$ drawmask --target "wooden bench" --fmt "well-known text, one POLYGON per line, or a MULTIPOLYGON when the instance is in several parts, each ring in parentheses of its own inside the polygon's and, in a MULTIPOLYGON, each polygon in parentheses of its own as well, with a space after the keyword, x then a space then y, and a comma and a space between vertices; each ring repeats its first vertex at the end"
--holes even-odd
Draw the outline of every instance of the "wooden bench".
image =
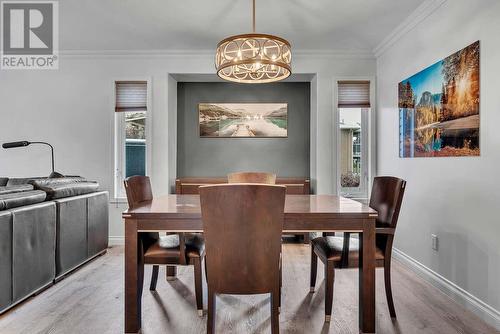
MULTIPOLYGON (((223 177, 185 177, 176 179, 175 185, 176 187, 176 194, 198 194, 199 192, 198 187, 205 185, 218 184, 227 183, 227 178, 223 177)), ((276 184, 285 185, 287 194, 310 194, 310 180, 307 178, 299 178, 295 177, 291 178, 278 177, 276 180, 276 184)), ((303 235, 305 244, 309 244, 309 233, 298 234, 303 235)))

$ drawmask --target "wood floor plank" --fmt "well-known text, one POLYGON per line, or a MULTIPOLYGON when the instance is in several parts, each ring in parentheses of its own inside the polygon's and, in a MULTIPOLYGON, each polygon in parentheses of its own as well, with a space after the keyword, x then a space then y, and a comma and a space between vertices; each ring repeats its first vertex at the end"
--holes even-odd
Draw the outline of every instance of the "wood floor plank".
MULTIPOLYGON (((123 332, 124 323, 123 318, 124 303, 123 296, 123 247, 112 247, 108 252, 50 288, 0 317, 0 334, 34 333, 45 334, 90 333, 115 334, 123 332)), ((280 320, 281 333, 358 333, 358 293, 357 289, 358 275, 356 269, 336 270, 332 322, 324 324, 324 281, 322 264, 318 263, 318 274, 315 294, 309 294, 310 247, 302 244, 284 244, 283 249, 283 293, 280 320)), ((393 262, 393 291, 398 320, 394 321, 389 317, 383 283, 383 270, 376 269, 377 332, 385 334, 414 333, 469 334, 487 334, 500 333, 460 306, 399 263, 393 262)), ((143 295, 143 333, 206 333, 206 316, 199 317, 196 310, 192 267, 178 267, 178 280, 166 282, 164 268, 161 268, 156 293, 148 290, 151 269, 148 265, 145 272, 145 287, 143 295)), ((270 333, 270 300, 268 295, 246 296, 224 296, 217 296, 217 333, 270 333)), ((204 300, 205 306, 207 301, 206 285, 204 285, 204 300)))

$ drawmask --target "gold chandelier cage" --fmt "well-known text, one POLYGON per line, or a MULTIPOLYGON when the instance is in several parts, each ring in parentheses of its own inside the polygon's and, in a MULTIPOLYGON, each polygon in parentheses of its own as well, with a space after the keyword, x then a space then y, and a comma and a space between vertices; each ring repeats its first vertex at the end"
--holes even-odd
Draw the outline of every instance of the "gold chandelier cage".
POLYGON ((273 35, 265 34, 255 33, 255 0, 253 0, 253 33, 232 36, 225 39, 217 44, 215 63, 218 76, 229 81, 241 83, 267 83, 282 80, 291 75, 291 45, 287 40, 273 35))

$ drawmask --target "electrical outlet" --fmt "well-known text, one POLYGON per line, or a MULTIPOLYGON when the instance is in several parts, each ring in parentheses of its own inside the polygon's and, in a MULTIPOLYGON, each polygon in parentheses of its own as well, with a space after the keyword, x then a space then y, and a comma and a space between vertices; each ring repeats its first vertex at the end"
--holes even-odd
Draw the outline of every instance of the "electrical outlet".
POLYGON ((431 234, 432 242, 432 248, 433 250, 438 251, 438 236, 434 234, 431 234))

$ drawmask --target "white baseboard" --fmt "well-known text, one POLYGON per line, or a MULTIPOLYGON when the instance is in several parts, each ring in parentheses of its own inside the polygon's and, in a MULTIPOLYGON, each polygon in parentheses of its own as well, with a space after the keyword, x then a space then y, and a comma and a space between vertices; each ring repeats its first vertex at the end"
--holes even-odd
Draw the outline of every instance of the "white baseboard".
POLYGON ((109 236, 108 240, 108 244, 111 246, 118 245, 124 245, 125 242, 124 237, 125 236, 109 236))
POLYGON ((474 313, 486 322, 500 331, 500 312, 463 289, 457 285, 414 259, 398 249, 394 248, 393 253, 394 258, 410 268, 415 273, 438 289, 456 302, 474 313))

